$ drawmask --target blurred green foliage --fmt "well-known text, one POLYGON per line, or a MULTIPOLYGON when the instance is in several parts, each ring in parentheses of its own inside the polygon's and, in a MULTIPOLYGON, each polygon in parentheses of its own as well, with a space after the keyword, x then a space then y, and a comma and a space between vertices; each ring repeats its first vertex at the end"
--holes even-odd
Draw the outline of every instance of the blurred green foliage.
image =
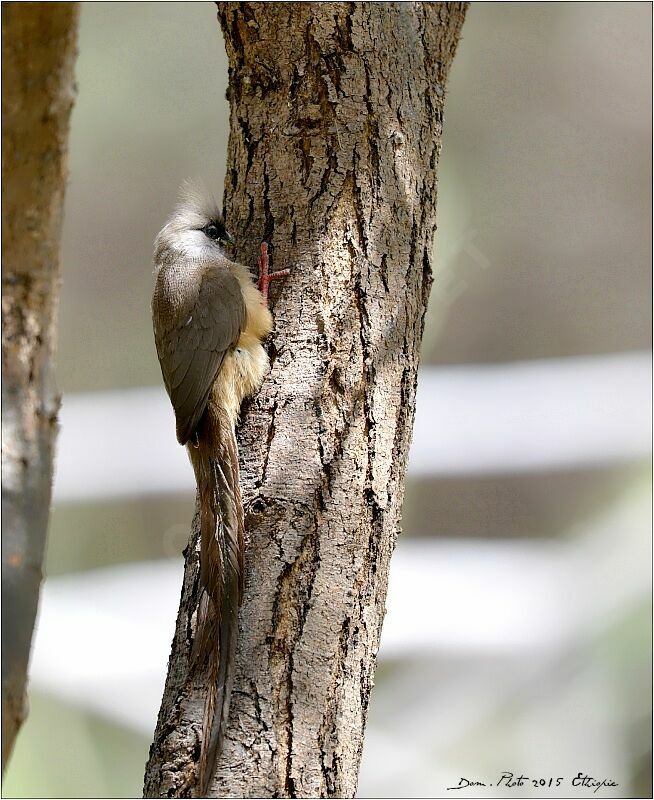
POLYGON ((72 797, 140 797, 145 763, 150 743, 147 737, 139 735, 128 729, 115 725, 81 709, 38 691, 30 690, 30 716, 19 736, 2 788, 2 797, 23 797, 67 798, 72 797))

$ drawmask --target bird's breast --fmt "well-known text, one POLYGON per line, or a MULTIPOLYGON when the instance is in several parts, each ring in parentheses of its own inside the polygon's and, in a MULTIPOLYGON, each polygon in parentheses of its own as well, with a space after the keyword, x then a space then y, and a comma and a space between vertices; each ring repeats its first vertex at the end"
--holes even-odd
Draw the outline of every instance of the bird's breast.
POLYGON ((241 404, 244 398, 253 394, 258 390, 262 383, 269 366, 268 357, 258 337, 252 335, 246 329, 241 335, 235 347, 227 353, 217 377, 212 392, 213 400, 226 410, 232 422, 236 422, 241 404))

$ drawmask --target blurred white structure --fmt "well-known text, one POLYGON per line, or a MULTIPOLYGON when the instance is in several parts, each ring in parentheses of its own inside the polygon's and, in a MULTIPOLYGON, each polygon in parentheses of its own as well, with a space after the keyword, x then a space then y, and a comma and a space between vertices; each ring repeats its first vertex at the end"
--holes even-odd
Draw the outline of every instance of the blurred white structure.
MULTIPOLYGON (((614 615, 646 593, 651 583, 649 563, 637 557, 642 535, 637 522, 646 514, 642 497, 624 503, 605 518, 567 540, 497 541, 443 539, 420 541, 400 539, 393 560, 380 657, 397 659, 435 653, 448 658, 455 654, 486 657, 516 654, 556 654, 575 645, 582 630, 587 637, 595 637, 614 615)), ((32 678, 35 684, 93 708, 110 717, 151 733, 161 697, 183 575, 182 559, 133 563, 45 581, 32 664, 32 678)))
MULTIPOLYGON (((594 466, 646 457, 650 450, 651 355, 644 353, 621 354, 495 365, 472 365, 422 369, 419 376, 415 426, 409 465, 410 475, 492 474, 594 466)), ((173 411, 163 389, 147 388, 64 397, 60 418, 61 425, 54 485, 54 503, 194 490, 193 475, 184 450, 175 443, 173 411)))

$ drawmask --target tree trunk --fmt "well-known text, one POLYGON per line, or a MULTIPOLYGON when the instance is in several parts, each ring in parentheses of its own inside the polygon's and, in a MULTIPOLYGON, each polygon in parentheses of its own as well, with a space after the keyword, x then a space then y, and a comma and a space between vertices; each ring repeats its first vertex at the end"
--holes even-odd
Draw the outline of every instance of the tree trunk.
MULTIPOLYGON (((255 265, 260 241, 271 242, 275 268, 290 267, 292 275, 272 291, 276 327, 269 346, 272 369, 258 397, 244 410, 240 446, 248 537, 245 597, 240 616, 240 635, 228 738, 212 784, 211 797, 352 797, 356 791, 364 729, 383 617, 389 564, 399 526, 405 471, 414 415, 416 378, 425 311, 432 280, 431 258, 445 82, 466 10, 460 3, 218 3, 230 66, 231 126, 225 194, 226 218, 240 245, 239 261, 255 265)), ((204 691, 187 680, 190 631, 197 590, 197 519, 187 557, 186 575, 165 692, 146 773, 146 796, 188 796, 193 793, 204 691)))
POLYGON ((76 54, 78 3, 7 3, 2 7, 2 192, 3 212, 2 235, 2 390, 3 412, 2 462, 2 649, 3 770, 25 714, 25 689, 28 660, 42 574, 42 565, 51 493, 53 458, 58 402, 53 376, 60 249, 69 121, 75 93, 73 71, 76 54))

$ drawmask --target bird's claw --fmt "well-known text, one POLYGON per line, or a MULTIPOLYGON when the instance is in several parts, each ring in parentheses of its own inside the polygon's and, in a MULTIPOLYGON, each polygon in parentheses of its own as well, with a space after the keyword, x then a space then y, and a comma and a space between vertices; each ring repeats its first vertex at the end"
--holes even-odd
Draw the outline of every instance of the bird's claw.
POLYGON ((269 266, 268 245, 264 240, 261 245, 261 253, 259 259, 259 270, 258 287, 266 304, 268 300, 268 296, 269 286, 271 282, 285 277, 290 274, 290 269, 284 269, 271 272, 269 270, 269 266))

